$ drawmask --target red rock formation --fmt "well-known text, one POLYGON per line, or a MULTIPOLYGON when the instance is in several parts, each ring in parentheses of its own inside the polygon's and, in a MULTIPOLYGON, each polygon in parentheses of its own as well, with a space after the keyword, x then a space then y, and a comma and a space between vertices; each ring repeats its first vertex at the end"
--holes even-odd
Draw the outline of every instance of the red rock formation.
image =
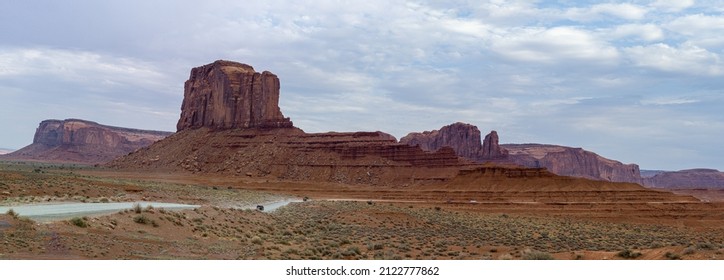
POLYGON ((711 189, 724 189, 724 173, 714 169, 689 169, 691 170, 686 170, 667 172, 663 172, 652 177, 648 178, 644 178, 644 185, 648 187, 674 189, 690 189, 694 188, 711 189))
POLYGON ((36 131, 32 144, 12 153, 3 156, 4 159, 51 161, 89 163, 101 163, 109 161, 116 157, 129 153, 140 148, 145 147, 171 134, 171 132, 165 132, 141 130, 108 126, 93 122, 75 119, 49 120, 42 121, 36 131))
POLYGON ((638 166, 634 164, 623 164, 619 162, 604 158, 596 154, 582 149, 559 146, 534 144, 512 144, 500 145, 497 131, 491 131, 485 138, 481 146, 480 139, 480 133, 477 127, 468 124, 456 123, 431 132, 411 133, 401 139, 401 143, 419 146, 426 151, 434 151, 444 146, 448 146, 455 150, 459 156, 478 162, 494 162, 498 164, 511 164, 534 168, 545 168, 558 175, 580 177, 589 179, 622 182, 642 183, 638 166))
POLYGON ((634 164, 624 164, 620 162, 602 157, 595 153, 578 148, 574 148, 562 146, 537 144, 505 144, 501 146, 509 152, 508 160, 519 165, 531 167, 545 167, 550 171, 558 175, 579 177, 583 178, 616 182, 626 182, 642 184, 638 165, 634 164))
POLYGON ((414 146, 418 146, 426 151, 435 151, 445 147, 452 148, 458 156, 468 159, 481 162, 498 159, 504 159, 508 153, 504 149, 500 148, 497 132, 493 131, 485 137, 485 141, 481 144, 481 134, 479 129, 473 125, 459 122, 443 127, 439 130, 427 131, 420 133, 410 133, 401 139, 399 143, 414 146))
POLYGON ((459 159, 451 148, 444 148, 434 152, 425 152, 418 148, 397 143, 393 136, 380 132, 328 133, 318 133, 308 134, 296 128, 268 129, 244 129, 214 130, 203 128, 199 129, 184 130, 151 146, 111 162, 108 166, 124 169, 162 170, 225 175, 259 177, 309 181, 326 181, 346 183, 378 185, 398 185, 421 184, 447 180, 455 176, 459 168, 470 164, 459 159))
POLYGON ((505 159, 509 153, 504 149, 499 146, 499 140, 498 135, 496 131, 492 131, 485 137, 482 149, 482 155, 481 159, 505 159))
MULTIPOLYGON (((507 163, 509 155, 501 146, 496 131, 491 132, 482 144, 479 130, 470 124, 457 123, 435 131, 408 135, 398 143, 391 135, 379 132, 335 133, 322 133, 308 134, 292 126, 291 121, 283 116, 278 106, 279 80, 269 72, 258 74, 250 66, 235 62, 217 61, 211 64, 194 68, 186 84, 181 116, 177 127, 180 132, 151 146, 116 160, 109 165, 116 168, 131 169, 182 171, 243 176, 383 185, 405 185, 447 181, 457 176, 460 170, 480 166, 456 156, 461 155, 473 160, 507 163)), ((507 172, 508 176, 543 176, 539 169, 497 167, 484 172, 507 172)), ((564 172, 567 168, 579 172, 575 167, 578 163, 561 156, 550 164, 552 172, 564 172), (560 171, 557 166, 565 167, 560 171)), ((595 162, 590 169, 583 168, 580 172, 596 172, 591 177, 610 175, 615 171, 601 172, 595 162)), ((548 161, 542 160, 543 166, 534 167, 547 167, 548 161)), ((536 158, 526 157, 535 163, 536 158)), ((609 180, 617 178, 609 176, 609 180)))
POLYGON ((477 127, 469 124, 459 122, 442 127, 440 130, 427 131, 420 133, 411 133, 400 139, 400 143, 412 146, 417 146, 426 151, 436 151, 444 147, 450 147, 454 149, 456 154, 462 157, 470 159, 477 159, 482 155, 481 134, 477 127))
POLYGON ((280 83, 278 77, 267 70, 262 73, 255 72, 251 66, 235 62, 219 60, 213 63, 192 69, 189 80, 185 84, 184 98, 181 108, 181 116, 177 126, 178 131, 190 128, 208 127, 218 129, 245 128, 269 128, 292 127, 292 122, 282 114, 278 106, 280 83))
POLYGON ((279 92, 279 80, 270 72, 256 73, 251 66, 235 62, 217 61, 210 64, 193 69, 186 84, 181 116, 177 126, 178 133, 151 146, 112 162, 109 166, 126 169, 136 168, 250 176, 258 176, 299 180, 315 180, 370 184, 415 183, 448 179, 454 176, 460 167, 472 163, 457 157, 451 148, 440 148, 433 152, 426 152, 419 148, 397 143, 397 139, 383 132, 325 133, 308 134, 292 126, 292 122, 282 114, 278 106, 279 92))

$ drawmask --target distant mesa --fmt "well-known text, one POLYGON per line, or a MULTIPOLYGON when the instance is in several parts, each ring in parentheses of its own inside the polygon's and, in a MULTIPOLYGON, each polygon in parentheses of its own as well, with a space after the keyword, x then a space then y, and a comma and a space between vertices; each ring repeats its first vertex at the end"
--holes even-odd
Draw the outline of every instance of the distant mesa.
POLYGON ((146 147, 161 139, 173 133, 168 132, 132 129, 104 125, 89 121, 77 119, 67 119, 65 120, 46 120, 41 122, 36 130, 32 144, 14 152, 0 156, 0 159, 84 163, 90 164, 105 163, 119 156, 127 154, 140 148, 146 147))
POLYGON ((14 150, 2 148, 0 148, 0 155, 2 155, 10 153, 14 151, 14 150))
POLYGON ((482 142, 479 129, 473 125, 458 122, 444 127, 439 130, 428 131, 420 133, 411 133, 401 139, 401 143, 420 147, 425 150, 432 151, 445 147, 449 147, 456 151, 457 155, 480 163, 489 162, 500 164, 510 164, 534 168, 545 168, 556 175, 579 177, 588 179, 618 182, 629 182, 641 184, 642 182, 638 166, 634 164, 625 164, 602 157, 592 152, 581 149, 554 145, 532 144, 499 144, 499 137, 497 131, 491 131, 482 142))
POLYGON ((693 189, 697 188, 712 189, 724 189, 724 173, 714 169, 688 169, 690 170, 670 171, 660 172, 650 177, 644 178, 644 183, 647 187, 671 189, 693 189))
POLYGON ((213 63, 191 69, 190 78, 185 82, 184 97, 181 109, 181 116, 177 125, 177 131, 205 127, 217 129, 248 128, 286 128, 294 126, 289 118, 284 117, 278 105, 279 101, 280 82, 276 75, 267 71, 261 73, 257 72, 249 65, 230 61, 218 60, 213 63))

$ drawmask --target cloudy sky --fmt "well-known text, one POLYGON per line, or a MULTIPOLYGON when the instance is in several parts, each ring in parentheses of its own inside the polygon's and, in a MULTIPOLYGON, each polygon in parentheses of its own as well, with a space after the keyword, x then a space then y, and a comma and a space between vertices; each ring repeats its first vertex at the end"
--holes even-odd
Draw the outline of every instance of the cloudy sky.
POLYGON ((504 143, 550 143, 584 148, 626 163, 637 163, 644 169, 674 170, 699 167, 724 168, 724 3, 715 0, 647 1, 277 1, 0 1, 0 147, 17 149, 30 143, 37 124, 44 119, 81 118, 115 126, 174 131, 183 95, 183 83, 188 77, 190 68, 223 59, 248 63, 258 71, 269 70, 281 77, 281 109, 297 126, 309 132, 379 130, 401 137, 412 131, 432 130, 457 121, 475 124, 484 132, 497 129, 504 143))

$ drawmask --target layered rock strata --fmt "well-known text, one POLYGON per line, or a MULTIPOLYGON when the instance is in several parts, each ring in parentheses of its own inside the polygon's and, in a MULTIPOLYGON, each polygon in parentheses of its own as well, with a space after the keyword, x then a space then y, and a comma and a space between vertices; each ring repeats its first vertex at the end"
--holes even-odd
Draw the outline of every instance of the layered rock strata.
POLYGON ((592 152, 581 149, 554 145, 532 144, 499 144, 499 137, 496 131, 491 131, 480 143, 480 131, 473 125, 460 123, 456 123, 437 130, 420 133, 411 133, 401 139, 401 143, 420 147, 425 150, 432 151, 445 147, 451 147, 460 156, 478 162, 493 162, 499 164, 511 164, 533 168, 545 168, 558 175, 579 177, 588 179, 618 182, 628 182, 642 184, 638 166, 634 164, 625 164, 602 157, 592 152))
POLYGON ((94 122, 77 119, 67 119, 65 120, 46 120, 41 122, 36 130, 32 144, 12 153, 1 156, 5 159, 87 163, 92 164, 103 163, 136 150, 150 145, 157 141, 173 133, 167 132, 133 129, 102 125, 94 122))
POLYGON ((425 152, 418 148, 396 143, 396 139, 388 134, 380 132, 328 133, 305 133, 297 128, 273 129, 232 129, 219 131, 206 128, 182 131, 149 147, 112 162, 110 166, 124 169, 163 170, 258 178, 332 182, 375 185, 408 185, 444 181, 453 177, 461 167, 473 164, 457 157, 452 149, 443 149, 433 152, 425 152))
POLYGON ((579 148, 575 148, 555 145, 533 144, 505 144, 501 146, 509 152, 508 160, 519 165, 531 167, 543 167, 558 175, 579 177, 583 178, 616 182, 627 182, 641 184, 643 183, 640 173, 639 166, 635 164, 624 164, 618 161, 605 158, 595 153, 579 148))
POLYGON ((236 62, 219 60, 212 63, 192 69, 189 79, 185 82, 184 99, 181 108, 181 115, 177 125, 177 131, 192 128, 208 127, 218 129, 245 128, 273 128, 292 127, 292 123, 289 119, 284 117, 278 105, 279 101, 280 82, 276 75, 267 71, 260 73, 256 72, 251 66, 236 62))
POLYGON ((485 138, 481 145, 481 132, 476 126, 464 123, 458 122, 443 127, 439 130, 426 131, 421 133, 414 132, 407 135, 400 139, 400 143, 412 146, 417 146, 426 151, 435 151, 444 148, 452 148, 458 156, 475 161, 482 161, 506 158, 507 152, 499 146, 499 139, 496 131, 491 131, 485 138))

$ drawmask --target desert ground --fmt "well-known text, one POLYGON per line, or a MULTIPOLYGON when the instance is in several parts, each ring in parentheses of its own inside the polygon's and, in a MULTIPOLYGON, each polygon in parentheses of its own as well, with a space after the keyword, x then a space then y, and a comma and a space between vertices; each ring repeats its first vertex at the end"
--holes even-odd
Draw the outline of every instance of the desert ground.
POLYGON ((0 259, 472 259, 499 260, 540 259, 724 259, 724 203, 718 193, 704 192, 707 202, 696 199, 697 193, 689 193, 680 200, 634 199, 630 201, 590 201, 587 196, 609 194, 588 192, 565 196, 536 192, 523 189, 507 192, 466 187, 402 186, 385 187, 324 182, 305 182, 243 176, 218 176, 184 173, 123 172, 99 167, 62 164, 3 162, 0 166, 0 206, 73 202, 94 203, 152 201, 202 205, 197 209, 177 211, 140 207, 102 216, 84 216, 71 219, 41 223, 10 213, 0 213, 0 259), (304 199, 268 213, 244 208, 249 206, 290 198, 304 199))

